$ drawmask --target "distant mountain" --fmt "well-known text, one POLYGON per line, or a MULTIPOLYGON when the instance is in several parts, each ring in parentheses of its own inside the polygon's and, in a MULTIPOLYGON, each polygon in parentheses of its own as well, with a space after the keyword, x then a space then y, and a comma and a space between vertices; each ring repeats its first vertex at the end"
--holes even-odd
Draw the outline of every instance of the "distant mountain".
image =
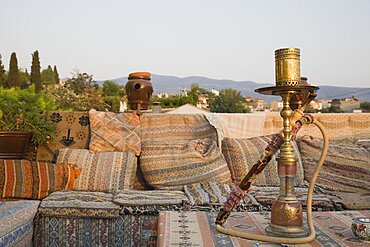
MULTIPOLYGON (((219 90, 227 88, 232 88, 241 91, 242 96, 247 96, 261 98, 269 102, 275 99, 281 99, 276 96, 266 96, 253 92, 256 88, 272 86, 274 84, 264 84, 251 81, 236 81, 223 79, 223 80, 197 76, 183 77, 183 78, 174 76, 160 75, 153 74, 151 80, 154 90, 154 94, 161 93, 179 94, 180 90, 184 88, 190 89, 190 84, 198 84, 199 86, 208 90, 214 89, 219 90)), ((336 98, 346 98, 354 96, 361 101, 370 101, 370 88, 348 87, 320 86, 317 98, 331 99, 336 98)), ((119 84, 124 85, 127 83, 127 77, 121 77, 123 78, 111 79, 119 84)), ((98 82, 102 84, 102 81, 98 82)))

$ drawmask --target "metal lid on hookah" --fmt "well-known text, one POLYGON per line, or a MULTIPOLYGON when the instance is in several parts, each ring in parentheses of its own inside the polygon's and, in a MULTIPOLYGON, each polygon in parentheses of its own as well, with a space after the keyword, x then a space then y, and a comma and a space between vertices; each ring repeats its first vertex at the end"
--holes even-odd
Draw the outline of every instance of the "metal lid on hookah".
POLYGON ((301 85, 300 66, 300 48, 282 48, 275 51, 275 79, 277 87, 284 86, 292 86, 301 85))

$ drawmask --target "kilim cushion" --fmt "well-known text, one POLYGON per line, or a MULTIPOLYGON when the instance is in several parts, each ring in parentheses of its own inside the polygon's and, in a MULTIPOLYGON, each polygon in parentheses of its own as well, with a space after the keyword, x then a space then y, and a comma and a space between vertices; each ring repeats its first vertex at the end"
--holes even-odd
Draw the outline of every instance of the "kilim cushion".
POLYGON ((139 190, 129 190, 125 189, 120 191, 115 197, 114 195, 113 202, 119 205, 128 206, 135 206, 158 205, 174 205, 181 204, 187 200, 186 195, 181 191, 176 191, 154 190, 145 190, 147 191, 139 190))
MULTIPOLYGON (((200 183, 186 185, 184 187, 184 191, 189 199, 191 205, 196 205, 217 204, 222 204, 226 201, 229 196, 234 185, 228 184, 222 184, 215 182, 204 182, 200 183)), ((241 203, 247 204, 253 201, 247 196, 242 199, 241 203)))
POLYGON ((133 113, 118 113, 97 111, 93 109, 89 111, 91 138, 89 147, 90 151, 97 152, 102 152, 115 151, 122 152, 130 150, 134 151, 136 155, 139 155, 141 150, 141 129, 139 116, 133 113))
MULTIPOLYGON (((316 183, 317 184, 324 188, 332 191, 355 192, 370 192, 370 151, 364 147, 350 143, 346 144, 338 142, 329 145, 328 154, 327 156, 316 183)), ((310 137, 311 136, 303 136, 299 142, 299 146, 301 151, 304 170, 305 179, 310 180, 321 153, 323 143, 322 139, 310 137)))
POLYGON ((34 246, 32 242, 34 230, 34 220, 40 201, 38 200, 18 200, 14 201, 0 202, 0 247, 17 246, 34 246))
POLYGON ((74 190, 87 191, 96 191, 109 192, 118 191, 126 188, 128 189, 132 188, 136 169, 137 158, 133 151, 121 152, 103 152, 93 153, 86 149, 70 149, 66 148, 60 150, 57 161, 60 163, 76 164, 81 170, 80 177, 75 181, 74 190))
POLYGON ((32 166, 30 161, 26 160, 0 160, 0 198, 20 198, 31 199, 33 191, 32 190, 33 183, 32 170, 32 166))
POLYGON ((145 114, 141 116, 142 136, 142 142, 153 142, 178 141, 192 140, 197 139, 210 138, 217 141, 217 134, 216 130, 208 121, 204 115, 192 114, 145 114))
POLYGON ((56 191, 67 190, 72 190, 74 185, 75 179, 80 175, 80 170, 77 166, 73 165, 65 164, 55 164, 43 162, 37 162, 33 167, 33 198, 37 199, 41 199, 47 196, 51 193, 56 191))
MULTIPOLYGON (((248 172, 251 167, 258 161, 271 138, 271 136, 261 136, 263 137, 258 137, 246 139, 226 138, 222 141, 222 151, 229 166, 229 167, 234 184, 239 184, 248 172)), ((277 170, 277 163, 276 159, 277 155, 274 155, 269 163, 261 173, 257 177, 255 183, 257 185, 280 185, 277 170)), ((299 152, 295 142, 293 144, 297 160, 297 170, 296 185, 304 185, 303 176, 303 168, 299 152)))
POLYGON ((113 195, 109 193, 97 192, 73 191, 61 191, 59 192, 55 192, 43 200, 40 205, 39 212, 44 216, 71 217, 90 217, 113 218, 118 216, 119 214, 120 207, 112 202, 113 195))
POLYGON ((36 161, 42 161, 51 162, 55 163, 57 155, 59 149, 64 148, 88 148, 89 144, 89 121, 88 112, 49 112, 48 115, 49 120, 56 124, 56 128, 54 133, 55 137, 54 140, 50 140, 46 143, 42 145, 37 148, 37 154, 36 161))
POLYGON ((79 174, 79 169, 72 165, 46 163, 40 162, 32 163, 27 160, 0 160, 0 198, 13 198, 36 199, 41 199, 47 196, 52 192, 62 190, 69 190, 73 188, 74 180, 79 174))
POLYGON ((143 146, 142 153, 140 157, 141 168, 145 179, 152 186, 157 189, 164 189, 177 190, 182 189, 184 185, 200 182, 215 181, 222 183, 231 183, 230 172, 226 162, 215 140, 207 138, 200 140, 153 143, 147 143, 143 146))

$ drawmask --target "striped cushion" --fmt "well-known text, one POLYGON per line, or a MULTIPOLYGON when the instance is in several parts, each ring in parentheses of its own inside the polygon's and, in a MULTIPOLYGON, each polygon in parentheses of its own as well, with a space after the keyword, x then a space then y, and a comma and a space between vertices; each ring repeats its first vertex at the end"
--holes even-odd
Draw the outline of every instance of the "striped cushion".
POLYGON ((15 247, 28 246, 33 246, 32 241, 33 234, 34 230, 34 220, 40 201, 36 200, 18 200, 14 201, 0 202, 0 247, 10 246, 15 247))
POLYGON ((176 114, 172 115, 168 114, 145 114, 141 116, 142 136, 142 142, 155 142, 178 141, 182 141, 198 139, 209 138, 217 141, 217 133, 215 128, 210 125, 208 121, 204 115, 192 114, 176 114))
POLYGON ((144 178, 152 186, 157 189, 169 189, 171 190, 182 189, 184 185, 205 181, 217 181, 221 183, 226 183, 231 182, 230 173, 226 162, 215 140, 207 138, 203 140, 196 140, 185 142, 176 142, 148 143, 143 146, 142 153, 140 157, 140 163, 144 178))
MULTIPOLYGON (((332 191, 355 192, 357 193, 362 192, 368 193, 370 190, 370 150, 360 145, 354 144, 344 140, 336 143, 330 143, 326 159, 320 172, 316 184, 317 184, 324 188, 332 191)), ((316 165, 320 157, 323 143, 322 139, 307 136, 303 136, 299 142, 299 146, 301 151, 304 168, 305 178, 310 181, 316 165)))
POLYGON ((0 198, 13 198, 36 199, 41 199, 47 196, 52 192, 60 190, 67 190, 72 188, 74 183, 75 177, 77 177, 79 173, 79 169, 71 165, 61 164, 57 164, 38 162, 32 164, 29 160, 0 160, 0 198))
POLYGON ((139 116, 133 113, 124 113, 102 112, 93 109, 89 111, 91 138, 89 147, 90 151, 97 152, 102 152, 115 151, 122 152, 130 150, 134 151, 136 155, 139 155, 141 150, 141 129, 139 116))
POLYGON ((57 161, 60 163, 76 164, 81 169, 81 173, 79 177, 75 182, 74 186, 74 190, 87 191, 94 191, 109 192, 118 191, 122 189, 129 189, 133 187, 134 176, 136 171, 136 167, 137 159, 133 151, 123 152, 106 152, 92 153, 85 149, 70 149, 66 148, 60 150, 57 161))
POLYGON ((187 197, 185 196, 184 192, 180 191, 150 190, 145 191, 139 190, 128 190, 124 189, 126 190, 121 190, 118 194, 114 196, 113 201, 116 204, 126 206, 136 206, 159 205, 174 205, 181 204, 187 201, 187 197))
MULTIPOLYGON (((222 184, 215 182, 201 182, 203 183, 198 183, 184 186, 184 191, 187 196, 189 200, 191 205, 197 205, 218 204, 223 204, 228 198, 234 185, 230 184, 222 184)), ((252 202, 248 196, 247 196, 242 199, 241 203, 247 204, 252 202)))
MULTIPOLYGON (((271 138, 271 136, 261 136, 263 137, 258 137, 246 139, 226 138, 222 141, 222 151, 229 166, 232 178, 235 184, 239 184, 248 172, 251 167, 258 161, 271 138)), ((269 163, 262 172, 257 177, 255 181, 255 185, 279 185, 280 183, 277 171, 277 166, 276 155, 274 155, 269 163)), ((296 185, 304 185, 303 167, 299 151, 294 141, 293 144, 297 158, 297 170, 296 185)))
POLYGON ((74 185, 75 179, 80 175, 80 169, 74 165, 56 164, 49 163, 43 162, 37 162, 35 167, 33 165, 33 192, 34 198, 41 199, 47 196, 55 191, 66 190, 72 190, 74 185), (35 168, 37 170, 35 173, 35 168))

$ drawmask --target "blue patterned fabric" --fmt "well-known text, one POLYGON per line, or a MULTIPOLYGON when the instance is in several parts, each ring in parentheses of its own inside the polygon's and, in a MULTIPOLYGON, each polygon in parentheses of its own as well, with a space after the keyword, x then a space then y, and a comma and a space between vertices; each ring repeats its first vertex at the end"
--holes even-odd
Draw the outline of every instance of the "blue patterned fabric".
POLYGON ((18 201, 14 201, 0 202, 0 247, 11 246, 32 246, 33 226, 33 220, 37 212, 40 201, 32 200, 20 200, 18 201))
POLYGON ((134 246, 156 246, 157 236, 156 232, 157 228, 157 216, 144 216, 122 215, 116 218, 87 218, 51 217, 38 214, 36 217, 34 246, 108 246, 123 246, 127 247, 134 246))

